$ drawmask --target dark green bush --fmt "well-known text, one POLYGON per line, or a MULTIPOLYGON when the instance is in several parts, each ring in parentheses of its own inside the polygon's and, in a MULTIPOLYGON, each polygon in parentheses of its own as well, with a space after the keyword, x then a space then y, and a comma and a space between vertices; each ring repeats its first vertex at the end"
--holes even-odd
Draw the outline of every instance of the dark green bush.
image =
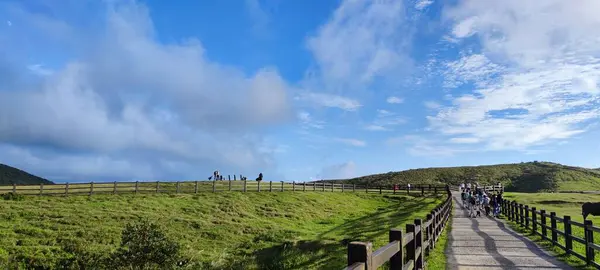
POLYGON ((6 200, 20 201, 24 200, 24 195, 11 192, 3 194, 2 195, 3 199, 6 200))

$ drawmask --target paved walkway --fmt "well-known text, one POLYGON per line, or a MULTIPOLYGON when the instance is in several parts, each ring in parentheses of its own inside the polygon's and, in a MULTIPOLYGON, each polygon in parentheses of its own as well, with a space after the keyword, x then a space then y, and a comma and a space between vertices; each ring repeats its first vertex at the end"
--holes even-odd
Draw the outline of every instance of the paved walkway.
POLYGON ((447 258, 447 269, 458 269, 462 270, 473 269, 550 269, 573 269, 547 253, 526 238, 516 233, 499 220, 483 216, 476 218, 469 218, 460 198, 460 193, 454 192, 454 206, 452 224, 452 228, 449 239, 449 244, 446 250, 447 258))

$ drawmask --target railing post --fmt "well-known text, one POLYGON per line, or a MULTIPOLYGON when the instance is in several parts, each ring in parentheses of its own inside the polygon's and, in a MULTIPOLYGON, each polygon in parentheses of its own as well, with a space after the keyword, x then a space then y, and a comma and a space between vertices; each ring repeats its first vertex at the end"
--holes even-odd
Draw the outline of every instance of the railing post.
POLYGON ((382 194, 382 188, 380 185, 379 190, 379 194, 382 194))
POLYGON ((536 207, 532 207, 531 212, 532 210, 532 231, 534 235, 537 231, 537 218, 536 207))
POLYGON ((135 183, 135 188, 134 193, 137 194, 138 192, 139 187, 139 183, 137 180, 135 183))
POLYGON ((216 192, 216 180, 217 179, 213 180, 212 191, 212 192, 216 192))
POLYGON ((344 192, 345 187, 344 183, 340 184, 342 185, 341 189, 342 187, 341 192, 344 192))
POLYGON ((424 259, 425 251, 423 248, 423 236, 422 219, 416 219, 415 218, 414 223, 418 232, 415 236, 415 251, 420 248, 420 252, 417 254, 415 254, 415 269, 423 269, 424 263, 424 259))
POLYGON ((323 182, 322 183, 322 191, 325 192, 325 184, 327 183, 323 182))
MULTIPOLYGON (((425 227, 425 234, 427 239, 428 245, 426 249, 428 253, 432 248, 432 244, 431 229, 431 224, 433 224, 433 222, 429 222, 431 223, 429 225, 425 227)), ((430 212, 426 217, 426 222, 433 221, 432 220, 433 216, 430 212)))
POLYGON ((231 191, 232 191, 232 181, 230 180, 228 180, 228 190, 231 191))
POLYGON ((89 195, 91 196, 93 193, 94 186, 94 182, 92 182, 94 181, 90 182, 90 190, 89 195))
MULTIPOLYGON (((180 183, 178 180, 176 183, 176 193, 180 193, 180 183)), ((137 191, 137 186, 136 188, 137 191)), ((137 181, 136 184, 137 185, 137 181)))
MULTIPOLYGON (((67 181, 65 188, 65 195, 68 196, 69 190, 69 184, 67 181)), ((15 191, 16 192, 15 186, 13 186, 13 188, 15 191)))
POLYGON ((247 180, 243 180, 243 192, 247 192, 247 180))
POLYGON ((545 210, 541 210, 540 212, 541 214, 542 232, 542 237, 545 241, 546 240, 548 239, 547 234, 547 230, 546 225, 547 227, 546 216, 546 212, 545 210))
POLYGON ((416 229, 416 225, 414 224, 406 224, 406 233, 408 234, 413 233, 414 239, 407 243, 406 247, 406 251, 407 261, 413 260, 415 264, 414 270, 415 269, 417 269, 416 265, 416 252, 415 254, 416 248, 416 244, 417 234, 415 233, 416 229))
POLYGON ((558 233, 556 232, 557 228, 556 212, 551 212, 550 215, 551 227, 552 245, 556 245, 558 241, 558 233))
POLYGON ((593 234, 593 230, 589 229, 589 228, 593 226, 593 222, 590 220, 584 220, 584 233, 586 245, 586 265, 590 266, 595 259, 595 252, 594 248, 591 247, 590 244, 594 244, 593 234))
POLYGON ((393 270, 402 270, 403 264, 403 255, 404 251, 403 242, 403 235, 402 230, 398 229, 391 229, 389 235, 389 240, 390 242, 397 241, 399 242, 400 250, 394 255, 390 258, 390 269, 393 270))
POLYGON ((306 191, 306 184, 307 183, 303 182, 303 191, 306 191))
POLYGON ((524 225, 524 213, 523 204, 518 204, 519 220, 520 226, 523 227, 524 225))
POLYGON ((269 181, 269 192, 272 192, 272 181, 269 181))
POLYGON ((293 181, 292 184, 292 190, 294 193, 295 189, 295 181, 293 181))
POLYGON ((365 263, 365 268, 363 269, 373 270, 372 265, 372 243, 368 242, 367 243, 363 242, 351 242, 348 246, 348 258, 347 265, 350 266, 355 263, 360 262, 365 263))
POLYGON ((355 187, 356 189, 355 185, 356 184, 353 184, 352 191, 355 192, 355 187))
POLYGON ((281 192, 285 191, 284 190, 284 181, 281 181, 281 192))
POLYGON ((525 228, 529 229, 529 214, 530 214, 529 210, 529 206, 527 205, 525 205, 525 228))
POLYGON ((12 193, 16 194, 17 190, 16 189, 16 185, 17 184, 13 183, 12 188, 12 193))
POLYGON ((261 190, 261 182, 263 181, 257 181, 257 192, 260 192, 261 190))
POLYGON ((198 193, 198 181, 195 181, 194 193, 198 193))
POLYGON ((563 219, 564 224, 565 240, 565 245, 566 253, 568 254, 572 254, 572 247, 573 249, 572 242, 572 234, 571 221, 571 217, 569 216, 564 216, 563 219))
POLYGON ((316 182, 313 182, 313 191, 316 191, 316 182))
POLYGON ((435 246, 436 245, 435 240, 435 236, 436 218, 436 214, 435 210, 431 210, 429 215, 431 215, 431 222, 428 234, 429 234, 428 237, 430 242, 429 246, 430 245, 429 249, 433 249, 435 246))
POLYGON ((421 195, 424 196, 424 190, 425 192, 424 186, 421 185, 420 189, 421 187, 421 195))
POLYGON ((42 182, 40 185, 40 191, 39 195, 42 195, 43 193, 44 184, 42 182))
MULTIPOLYGON (((156 181, 156 193, 159 193, 160 188, 159 184, 161 183, 158 181, 156 181)), ((116 181, 115 183, 115 189, 114 189, 116 193, 116 181)))
POLYGON ((368 193, 368 184, 365 184, 365 189, 366 191, 364 192, 368 193))

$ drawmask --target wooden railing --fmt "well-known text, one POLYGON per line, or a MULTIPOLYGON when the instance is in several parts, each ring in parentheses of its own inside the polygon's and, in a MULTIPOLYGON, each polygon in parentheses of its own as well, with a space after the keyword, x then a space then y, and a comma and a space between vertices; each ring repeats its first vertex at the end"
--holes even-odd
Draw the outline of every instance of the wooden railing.
POLYGON ((369 270, 376 269, 389 261, 390 269, 406 270, 419 269, 423 269, 426 263, 425 258, 434 247, 445 227, 452 209, 451 193, 447 185, 444 190, 448 195, 444 201, 428 214, 425 221, 421 219, 415 219, 413 224, 406 224, 406 231, 404 232, 400 229, 391 229, 389 233, 389 239, 390 243, 379 249, 373 251, 372 243, 368 242, 351 242, 348 246, 348 261, 346 269, 367 269, 369 270))
POLYGON ((600 265, 595 260, 595 250, 600 251, 600 246, 594 243, 594 232, 600 232, 600 228, 594 226, 592 220, 585 220, 584 223, 573 221, 570 216, 558 217, 555 212, 548 213, 544 210, 539 210, 535 207, 531 207, 527 205, 520 204, 515 201, 505 201, 502 207, 502 213, 506 216, 508 220, 516 223, 521 227, 530 230, 532 234, 536 234, 542 237, 543 240, 550 241, 553 246, 557 246, 564 250, 568 254, 572 255, 584 261, 589 266, 593 266, 600 270, 600 265), (573 249, 574 242, 584 245, 585 254, 580 254, 573 249), (559 229, 562 226, 563 230, 559 229))
POLYGON ((441 186, 423 185, 409 189, 405 187, 381 186, 373 187, 360 185, 319 182, 300 183, 294 182, 286 182, 235 180, 219 180, 215 181, 210 181, 150 182, 106 182, 72 183, 45 185, 8 185, 0 186, 0 194, 12 192, 17 194, 30 195, 90 195, 102 193, 106 194, 129 193, 187 193, 233 191, 254 192, 310 191, 335 192, 358 192, 386 194, 395 194, 403 192, 410 194, 444 191, 445 187, 441 186))

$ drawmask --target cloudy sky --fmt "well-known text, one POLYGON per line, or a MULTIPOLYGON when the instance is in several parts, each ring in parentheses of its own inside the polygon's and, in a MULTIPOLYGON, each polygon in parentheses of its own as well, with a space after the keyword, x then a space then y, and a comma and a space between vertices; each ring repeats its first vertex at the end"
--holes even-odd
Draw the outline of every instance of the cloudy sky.
POLYGON ((206 179, 216 168, 224 174, 246 174, 250 180, 263 171, 267 180, 305 181, 314 178, 338 178, 419 167, 470 165, 543 160, 588 167, 600 167, 599 97, 600 57, 600 0, 558 0, 536 1, 510 0, 421 0, 387 1, 331 0, 307 1, 262 0, 148 1, 112 0, 0 0, 0 161, 56 181, 168 180, 206 179))

